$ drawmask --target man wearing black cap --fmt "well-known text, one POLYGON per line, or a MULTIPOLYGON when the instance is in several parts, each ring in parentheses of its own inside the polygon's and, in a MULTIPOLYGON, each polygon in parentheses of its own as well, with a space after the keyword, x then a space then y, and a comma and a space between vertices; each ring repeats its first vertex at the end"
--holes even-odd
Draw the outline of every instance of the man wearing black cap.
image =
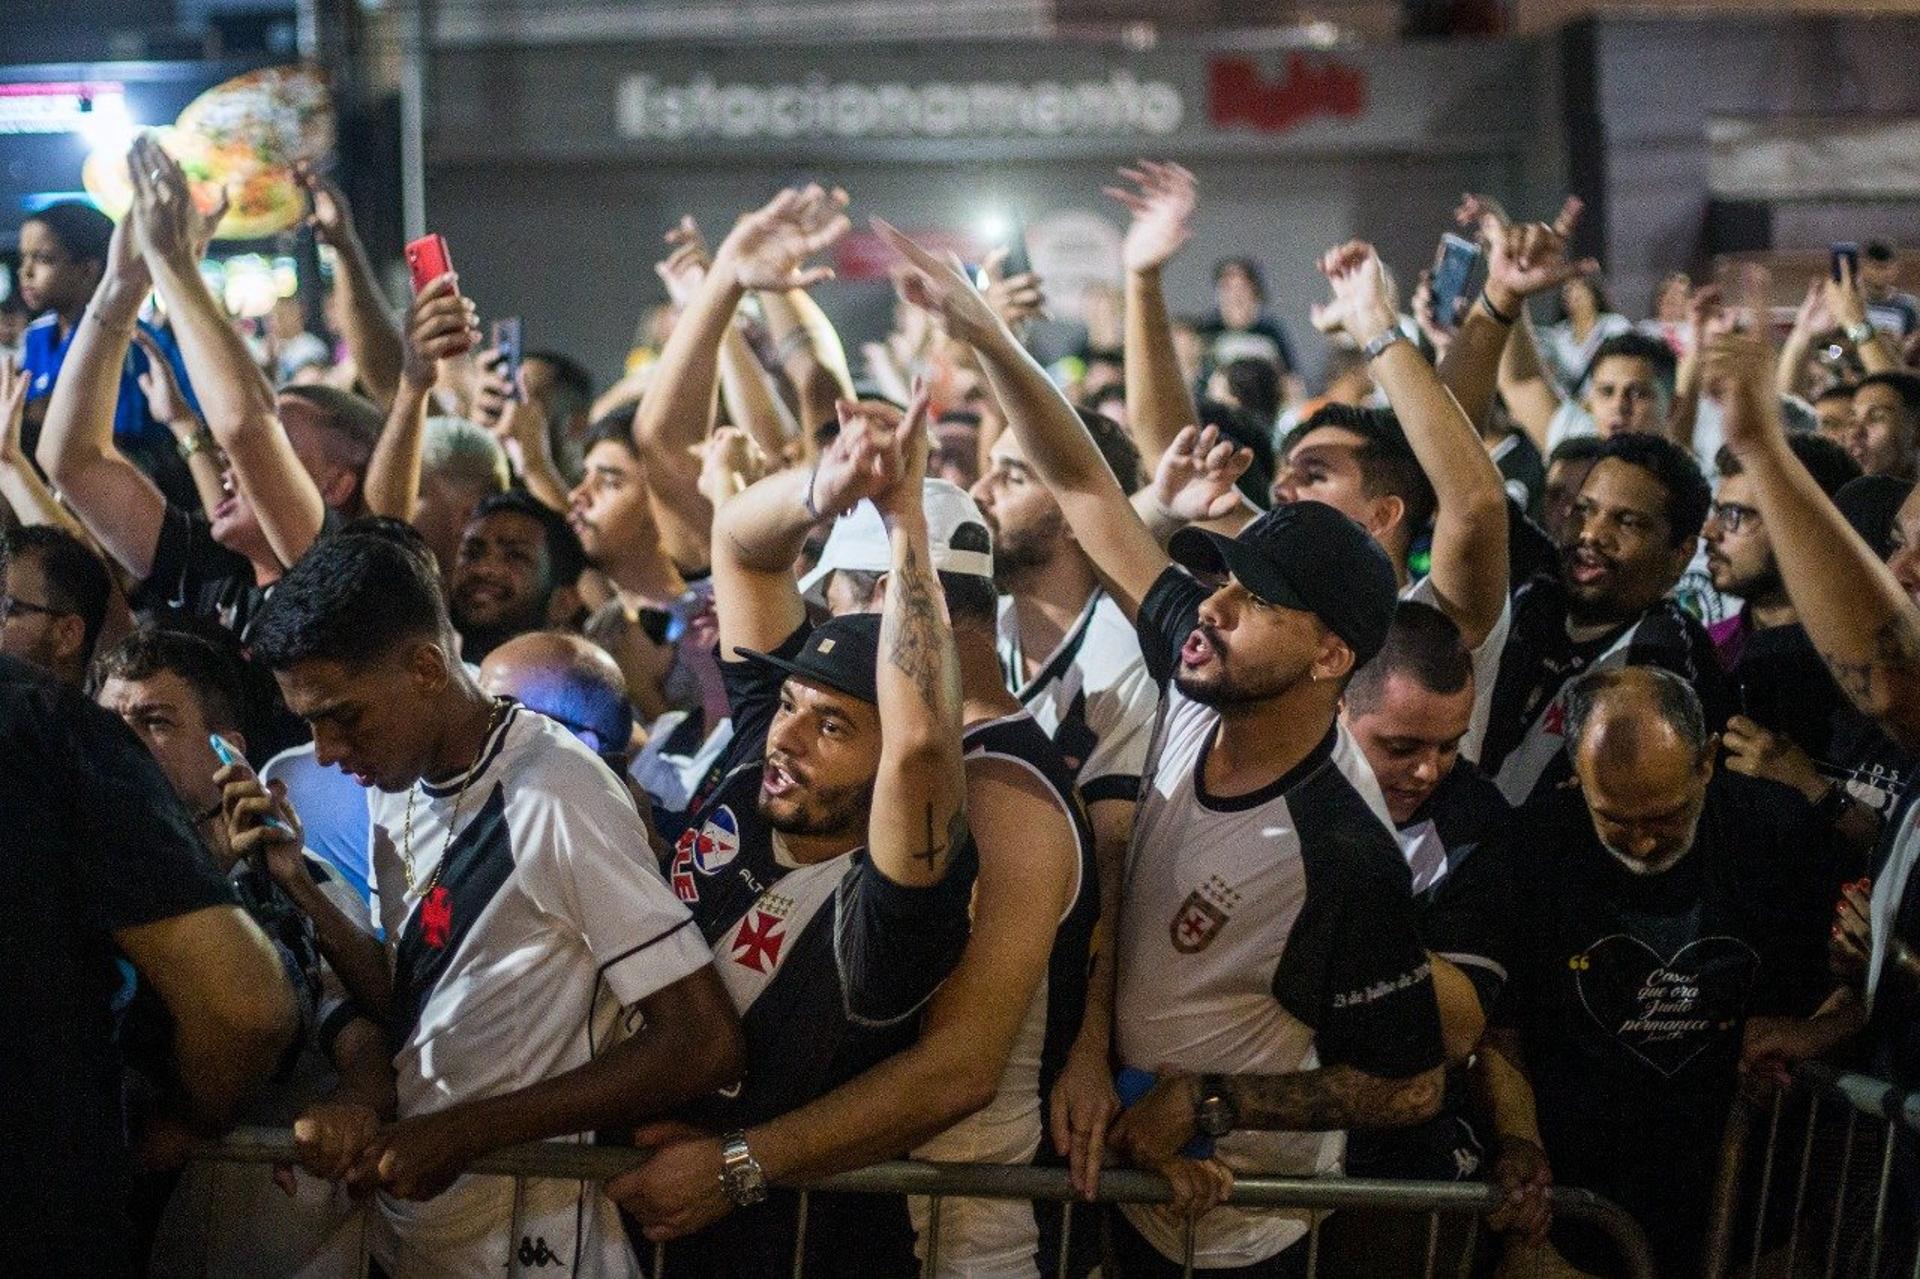
MULTIPOLYGON (((767 1182, 806 1172, 805 1158, 768 1126, 914 1043, 922 1006, 951 969, 965 942, 977 859, 964 816, 960 688, 952 631, 931 556, 922 489, 927 450, 922 399, 904 421, 864 419, 862 449, 837 487, 823 474, 795 504, 813 504, 815 491, 872 501, 888 531, 893 555, 881 614, 848 614, 812 628, 786 562, 743 557, 730 537, 713 559, 720 646, 734 729, 718 782, 674 848, 668 880, 696 918, 743 1022, 749 1066, 738 1086, 705 1098, 685 1112, 690 1124, 653 1124, 635 1138, 657 1152, 644 1166, 608 1184, 608 1192, 637 1216, 650 1240, 676 1239, 665 1268, 674 1275, 772 1276, 792 1271, 798 1197, 767 1182)), ((900 1274, 916 1270, 903 1200, 815 1193, 806 1217, 806 1271, 819 1277, 900 1274)))
MULTIPOLYGON (((1118 936, 1117 1046, 1127 1110, 1112 1137, 1131 1162, 1164 1172, 1175 1185, 1175 1212, 1204 1213, 1222 1198, 1233 1170, 1311 1174, 1339 1167, 1343 1129, 1415 1122, 1433 1115, 1440 1101, 1442 1045, 1432 980, 1413 916, 1409 875, 1369 768, 1335 716, 1346 678, 1381 647, 1395 606, 1395 574, 1385 555, 1361 527, 1324 504, 1302 501, 1263 515, 1233 537, 1184 529, 1172 553, 1218 585, 1210 589, 1174 565, 1135 514, 1076 414, 963 277, 883 224, 881 232, 910 260, 902 293, 942 317, 950 334, 972 345, 1019 441, 1124 610, 1136 620, 1149 669, 1168 689, 1140 806, 1118 936)), ((1306 1220, 1296 1214, 1218 1209, 1195 1223, 1194 1267, 1260 1277, 1304 1273, 1306 1220)), ((1180 1273, 1181 1229, 1165 1211, 1128 1207, 1114 1239, 1125 1275, 1180 1273)))

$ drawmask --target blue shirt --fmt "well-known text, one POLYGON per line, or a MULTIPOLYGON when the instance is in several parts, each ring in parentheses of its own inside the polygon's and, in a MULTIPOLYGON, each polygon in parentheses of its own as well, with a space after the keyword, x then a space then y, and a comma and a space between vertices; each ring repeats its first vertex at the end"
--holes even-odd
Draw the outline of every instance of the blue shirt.
MULTIPOLYGON (((57 315, 50 313, 32 322, 22 338, 21 367, 28 377, 28 402, 50 397, 75 331, 71 329, 62 340, 57 315)), ((164 425, 153 418, 137 379, 149 371, 149 358, 140 344, 131 344, 122 367, 113 431, 116 440, 142 439, 170 443, 170 437, 164 425)), ((139 320, 138 328, 154 341, 166 357, 186 399, 197 413, 199 408, 173 335, 139 320)))

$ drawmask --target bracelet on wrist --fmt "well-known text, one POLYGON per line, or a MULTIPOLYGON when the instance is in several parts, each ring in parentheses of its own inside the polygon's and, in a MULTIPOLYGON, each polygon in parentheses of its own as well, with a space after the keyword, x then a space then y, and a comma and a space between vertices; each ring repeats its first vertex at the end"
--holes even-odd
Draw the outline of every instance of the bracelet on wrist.
POLYGON ((1407 341, 1406 335, 1396 323, 1367 342, 1363 348, 1363 356, 1366 362, 1370 364, 1397 343, 1407 341))
POLYGON ((177 453, 183 461, 189 461, 196 453, 214 448, 217 443, 208 429, 202 426, 187 438, 179 441, 176 446, 177 453))
POLYGON ((1511 315, 1503 313, 1493 305, 1487 293, 1483 290, 1478 297, 1477 301, 1488 316, 1501 325, 1510 327, 1517 322, 1518 313, 1511 315))
POLYGON ((812 519, 817 522, 823 518, 822 512, 817 508, 814 492, 820 463, 817 458, 809 472, 803 499, 804 508, 812 519))

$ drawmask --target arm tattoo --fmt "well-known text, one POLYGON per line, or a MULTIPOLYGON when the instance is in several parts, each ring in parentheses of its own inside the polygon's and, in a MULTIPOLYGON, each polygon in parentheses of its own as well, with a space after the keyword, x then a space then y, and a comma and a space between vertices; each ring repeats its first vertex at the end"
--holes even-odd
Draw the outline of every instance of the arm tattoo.
POLYGON ((1847 660, 1831 650, 1822 650, 1821 654, 1842 691, 1857 708, 1868 714, 1875 714, 1875 687, 1891 678, 1920 679, 1920 637, 1909 618, 1903 614, 1894 614, 1877 628, 1872 638, 1872 654, 1864 660, 1847 660))
POLYGON ((930 870, 935 869, 958 845, 964 836, 965 822, 964 813, 957 811, 951 815, 943 838, 936 835, 936 817, 935 806, 930 803, 925 806, 925 831, 923 849, 910 855, 916 860, 925 863, 930 870))
POLYGON ((1439 1067, 1406 1079, 1382 1079, 1346 1066, 1337 1065, 1280 1075, 1246 1075, 1231 1077, 1230 1084, 1243 1128, 1271 1130, 1314 1131, 1400 1127, 1424 1121, 1438 1111, 1444 1076, 1439 1067))
POLYGON ((889 577, 889 597, 882 624, 882 641, 891 664, 910 679, 928 707, 938 712, 958 702, 947 686, 953 679, 945 650, 947 644, 940 601, 934 594, 938 581, 921 565, 917 548, 909 547, 901 570, 889 577))

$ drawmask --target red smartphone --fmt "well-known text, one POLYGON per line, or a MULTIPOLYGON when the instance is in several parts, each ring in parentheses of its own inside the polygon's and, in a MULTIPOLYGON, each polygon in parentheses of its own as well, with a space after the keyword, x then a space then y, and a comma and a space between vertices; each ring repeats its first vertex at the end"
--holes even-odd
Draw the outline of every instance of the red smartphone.
POLYGON ((450 257, 444 237, 436 233, 431 233, 407 244, 404 251, 411 274, 413 289, 417 293, 433 281, 452 270, 450 257))

